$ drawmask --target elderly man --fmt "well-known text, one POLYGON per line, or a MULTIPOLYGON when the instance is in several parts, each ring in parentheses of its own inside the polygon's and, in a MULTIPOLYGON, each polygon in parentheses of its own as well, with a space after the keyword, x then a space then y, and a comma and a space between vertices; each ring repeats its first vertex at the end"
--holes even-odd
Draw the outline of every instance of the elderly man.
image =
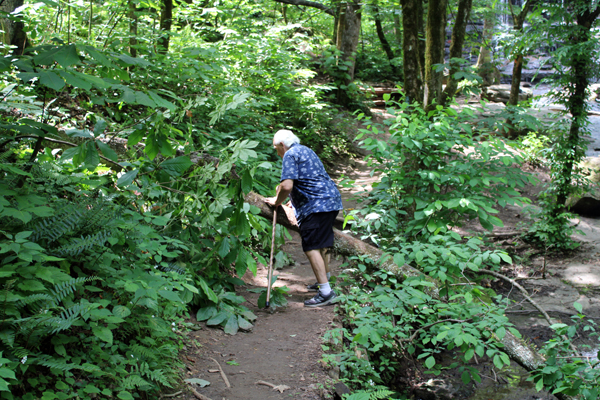
POLYGON ((265 200, 269 204, 278 208, 290 195, 291 200, 300 229, 303 249, 309 260, 317 281, 316 285, 309 285, 309 290, 319 290, 316 296, 304 302, 305 307, 316 307, 330 304, 336 295, 329 285, 329 255, 326 250, 334 244, 333 224, 339 212, 343 208, 340 194, 335 184, 327 174, 322 163, 316 153, 307 147, 300 144, 300 139, 288 130, 280 130, 274 134, 273 145, 279 156, 283 158, 283 165, 280 183, 277 189, 277 197, 265 200))

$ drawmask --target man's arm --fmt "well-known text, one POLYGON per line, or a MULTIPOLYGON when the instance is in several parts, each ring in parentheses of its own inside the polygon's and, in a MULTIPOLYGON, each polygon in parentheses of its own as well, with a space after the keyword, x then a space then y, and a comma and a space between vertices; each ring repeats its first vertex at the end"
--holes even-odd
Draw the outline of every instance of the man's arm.
POLYGON ((283 203, 287 199, 293 188, 293 179, 287 179, 282 181, 278 187, 277 192, 277 198, 269 198, 265 200, 266 203, 271 205, 277 207, 283 203))

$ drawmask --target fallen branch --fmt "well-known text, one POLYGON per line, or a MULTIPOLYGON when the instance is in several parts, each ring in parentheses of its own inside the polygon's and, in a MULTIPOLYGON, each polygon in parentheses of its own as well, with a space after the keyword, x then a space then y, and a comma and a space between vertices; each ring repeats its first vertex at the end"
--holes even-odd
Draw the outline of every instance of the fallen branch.
POLYGON ((220 365, 214 358, 211 358, 217 365, 219 369, 219 371, 225 383, 228 388, 231 388, 231 386, 227 377, 220 365))
POLYGON ((179 391, 171 394, 163 394, 158 397, 160 398, 166 398, 175 397, 183 393, 183 391, 179 391))
POLYGON ((196 389, 190 387, 191 390, 195 397, 201 400, 211 400, 210 398, 201 394, 195 390, 196 389))
MULTIPOLYGON (((527 290, 524 288, 514 280, 496 272, 483 269, 480 269, 477 273, 490 275, 495 277, 509 282, 513 285, 519 289, 527 301, 537 309, 545 318, 549 325, 554 325, 555 321, 548 315, 546 311, 533 300, 528 294, 527 290)), ((570 342, 570 347, 574 352, 579 357, 579 352, 577 348, 570 342)), ((566 336, 562 335, 563 339, 569 340, 566 336)))
POLYGON ((273 390, 277 390, 281 393, 282 393, 286 390, 291 389, 289 386, 285 385, 275 385, 271 383, 264 381, 257 381, 256 384, 258 384, 268 386, 272 388, 273 390))

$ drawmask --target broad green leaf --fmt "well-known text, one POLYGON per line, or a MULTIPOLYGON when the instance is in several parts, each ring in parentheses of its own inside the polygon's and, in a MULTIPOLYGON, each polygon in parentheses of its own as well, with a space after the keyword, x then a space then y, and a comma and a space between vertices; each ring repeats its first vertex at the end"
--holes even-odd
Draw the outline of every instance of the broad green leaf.
POLYGON ((125 306, 119 305, 117 306, 115 306, 112 311, 113 315, 121 318, 125 318, 131 314, 131 312, 129 308, 125 306))
POLYGON ((41 70, 39 74, 40 83, 56 91, 60 91, 65 85, 65 81, 57 74, 51 71, 41 70))
POLYGON ((223 238, 220 247, 219 245, 218 254, 222 257, 220 258, 225 258, 225 257, 230 251, 230 239, 226 237, 224 238, 223 238))
POLYGON ((158 294, 162 297, 173 302, 182 303, 181 299, 176 292, 164 290, 160 290, 159 289, 158 294))
POLYGON ((113 341, 113 335, 111 331, 111 330, 106 327, 102 326, 97 326, 92 328, 92 333, 97 337, 103 341, 109 343, 107 344, 112 345, 113 341))
POLYGON ((117 181, 117 186, 125 187, 131 184, 133 180, 137 175, 139 171, 138 169, 134 169, 134 170, 124 173, 117 181))
POLYGON ((8 172, 12 174, 27 176, 31 178, 32 176, 31 174, 18 168, 8 164, 0 164, 0 169, 8 172))
POLYGON ((31 213, 24 211, 15 209, 10 207, 5 207, 0 213, 1 216, 7 216, 15 218, 20 220, 24 223, 28 223, 30 221, 32 217, 31 213))
POLYGON ((238 325, 240 329, 245 330, 247 331, 252 329, 253 327, 254 326, 240 315, 238 315, 238 325))
POLYGON ((241 187, 244 194, 247 194, 252 190, 253 186, 253 179, 249 169, 247 169, 242 176, 241 187))
POLYGON ((212 306, 208 306, 210 307, 205 307, 198 310, 196 317, 197 321, 202 321, 207 320, 211 318, 215 315, 216 315, 217 311, 216 307, 212 306))
POLYGON ((155 92, 151 90, 148 90, 148 94, 152 100, 156 103, 158 107, 163 107, 168 109, 172 111, 176 109, 176 106, 172 103, 166 100, 165 100, 161 97, 155 92))
POLYGON ((69 71, 58 70, 60 76, 64 79, 67 84, 87 91, 91 90, 92 86, 90 82, 80 78, 80 77, 69 71))
POLYGON ((579 312, 577 313, 582 313, 582 305, 580 303, 576 302, 574 302, 573 307, 579 312))
POLYGON ((433 356, 429 356, 426 360, 425 362, 425 366, 429 369, 431 369, 436 363, 435 358, 433 356))
POLYGON ((117 394, 117 397, 122 400, 134 400, 134 397, 127 391, 122 391, 117 394))
POLYGON ((207 325, 219 325, 231 316, 228 312, 221 311, 207 321, 207 325))
POLYGON ((146 94, 142 92, 136 91, 135 94, 135 103, 147 106, 152 108, 156 107, 156 103, 146 94))
POLYGON ((94 141, 91 141, 87 143, 87 147, 86 156, 84 162, 84 164, 88 170, 92 171, 93 170, 97 167, 100 161, 99 154, 94 141))
POLYGON ((119 59, 125 63, 129 65, 136 65, 145 66, 152 65, 147 61, 141 58, 136 58, 123 54, 116 54, 115 57, 119 59))
POLYGON ((103 155, 112 161, 117 162, 118 158, 117 153, 113 150, 106 144, 99 140, 97 140, 96 143, 101 151, 103 155))
POLYGON ((215 303, 218 303, 218 298, 214 292, 208 285, 204 279, 200 277, 198 280, 199 283, 201 288, 209 300, 215 303))
POLYGON ((140 130, 135 130, 128 138, 128 146, 133 146, 137 144, 143 139, 144 135, 144 131, 140 130))
POLYGON ((61 47, 54 55, 54 59, 63 67, 65 68, 80 62, 80 59, 77 53, 76 45, 72 44, 65 46, 61 47))
POLYGON ((181 156, 171 159, 167 160, 160 164, 161 168, 170 175, 175 177, 179 176, 189 169, 193 164, 191 161, 189 156, 181 156))
POLYGON ((233 316, 230 316, 224 328, 224 332, 231 335, 235 335, 238 331, 239 327, 238 324, 238 320, 235 315, 231 315, 233 316))

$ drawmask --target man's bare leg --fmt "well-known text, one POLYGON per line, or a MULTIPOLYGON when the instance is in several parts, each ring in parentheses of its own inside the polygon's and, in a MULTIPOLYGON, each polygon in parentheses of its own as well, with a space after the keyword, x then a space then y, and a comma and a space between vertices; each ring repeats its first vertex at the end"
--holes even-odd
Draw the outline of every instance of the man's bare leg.
POLYGON ((329 263, 330 261, 330 254, 328 250, 328 248, 323 248, 319 250, 321 251, 320 252, 324 262, 326 275, 330 273, 329 263))
POLYGON ((321 250, 323 249, 315 249, 304 252, 306 255, 310 263, 318 283, 321 284, 327 283, 328 281, 326 273, 328 266, 328 262, 326 263, 322 255, 321 250))

